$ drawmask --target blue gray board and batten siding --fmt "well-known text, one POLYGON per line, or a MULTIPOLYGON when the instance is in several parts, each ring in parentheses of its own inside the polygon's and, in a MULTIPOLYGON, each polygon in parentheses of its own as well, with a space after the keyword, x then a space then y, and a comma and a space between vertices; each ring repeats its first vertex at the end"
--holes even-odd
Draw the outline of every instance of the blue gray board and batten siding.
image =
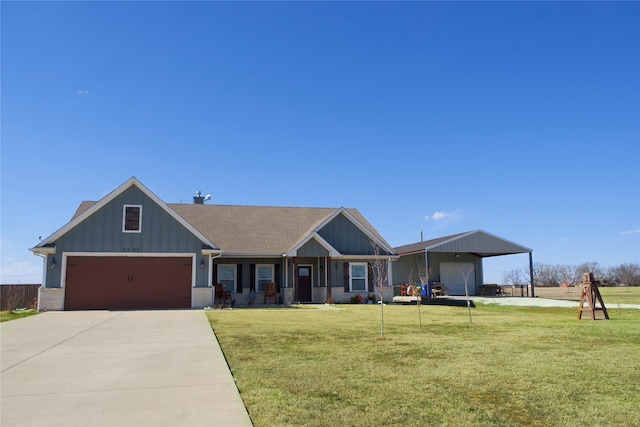
MULTIPOLYGON (((196 264, 200 262, 203 243, 181 224, 135 186, 131 186, 66 233, 56 241, 56 262, 60 263, 63 252, 84 253, 116 253, 124 257, 133 253, 162 254, 183 254, 187 256, 196 255, 195 260, 196 264), (123 205, 142 205, 141 233, 122 232, 123 205)), ((62 268, 47 272, 47 287, 60 287, 62 268)), ((196 287, 207 287, 207 269, 196 269, 196 287)), ((53 255, 48 255, 49 266, 53 255)))
POLYGON ((329 251, 314 239, 311 239, 298 249, 297 254, 300 257, 325 257, 329 256, 329 251))
MULTIPOLYGON (((343 215, 338 215, 317 233, 328 242, 343 255, 354 255, 373 254, 374 249, 371 243, 371 239, 357 227, 347 218, 343 215)), ((386 255, 388 254, 380 249, 380 255, 386 255)))
MULTIPOLYGON (((440 267, 442 263, 475 264, 474 273, 475 279, 472 283, 481 284, 483 280, 483 261, 481 257, 467 253, 459 253, 459 257, 455 257, 456 253, 450 252, 429 252, 429 267, 431 270, 429 277, 429 283, 437 282, 441 282, 441 272, 440 267)), ((420 279, 418 276, 419 266, 426 268, 424 252, 415 254, 402 256, 394 262, 393 269, 393 279, 394 285, 403 285, 412 282, 419 283, 420 279)), ((471 289, 472 294, 477 294, 477 289, 471 289)))

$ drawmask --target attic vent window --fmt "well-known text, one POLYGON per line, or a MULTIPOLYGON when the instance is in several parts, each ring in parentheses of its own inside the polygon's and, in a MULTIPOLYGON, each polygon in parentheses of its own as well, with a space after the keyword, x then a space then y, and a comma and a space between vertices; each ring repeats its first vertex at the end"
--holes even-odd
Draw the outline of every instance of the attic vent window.
POLYGON ((140 205, 124 205, 123 210, 123 232, 137 233, 141 232, 141 216, 142 206, 140 205))

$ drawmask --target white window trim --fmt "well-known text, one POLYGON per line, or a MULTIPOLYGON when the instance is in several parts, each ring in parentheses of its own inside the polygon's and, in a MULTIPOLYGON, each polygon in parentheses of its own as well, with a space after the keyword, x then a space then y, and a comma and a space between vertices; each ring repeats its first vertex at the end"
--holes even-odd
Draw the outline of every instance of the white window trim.
POLYGON ((256 264, 255 267, 255 282, 254 284, 256 292, 264 292, 264 289, 260 290, 259 287, 259 280, 261 279, 258 274, 260 267, 270 267, 271 269, 271 275, 270 282, 274 282, 275 280, 275 264, 256 264))
MULTIPOLYGON (((349 262, 349 292, 368 292, 368 264, 365 262, 349 262), (353 271, 353 266, 364 266, 365 276, 364 274, 365 283, 364 290, 353 290, 353 278, 354 280, 353 271)), ((362 277, 357 277, 357 279, 362 279, 362 277)))
POLYGON ((122 227, 122 232, 125 233, 141 233, 142 231, 142 205, 136 205, 126 204, 124 205, 123 206, 122 227), (139 216, 139 221, 138 230, 127 230, 125 229, 126 221, 126 211, 127 207, 135 207, 139 208, 140 215, 139 216))
POLYGON ((223 283, 221 282, 220 273, 220 268, 223 267, 232 267, 233 269, 233 284, 231 289, 225 289, 228 291, 232 291, 230 292, 236 293, 237 279, 237 265, 235 264, 218 264, 216 265, 217 269, 217 275, 218 283, 223 283))

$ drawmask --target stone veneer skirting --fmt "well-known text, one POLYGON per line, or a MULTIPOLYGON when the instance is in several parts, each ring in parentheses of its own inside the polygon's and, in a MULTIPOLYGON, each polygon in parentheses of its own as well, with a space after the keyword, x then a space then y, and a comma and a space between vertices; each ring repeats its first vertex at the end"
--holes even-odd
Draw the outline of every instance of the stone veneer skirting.
POLYGON ((46 288, 41 286, 38 291, 38 311, 58 311, 63 310, 64 294, 64 288, 46 288))
POLYGON ((196 287, 197 288, 192 288, 192 301, 191 308, 197 308, 212 307, 214 302, 214 287, 204 287, 200 288, 196 287))

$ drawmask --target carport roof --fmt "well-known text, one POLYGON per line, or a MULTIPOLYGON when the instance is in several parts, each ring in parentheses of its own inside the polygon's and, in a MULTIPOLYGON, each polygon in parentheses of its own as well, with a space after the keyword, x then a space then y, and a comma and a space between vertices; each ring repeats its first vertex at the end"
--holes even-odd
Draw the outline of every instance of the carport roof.
POLYGON ((468 253, 474 254, 481 257, 487 257, 516 254, 525 253, 531 253, 532 249, 517 244, 481 230, 466 232, 424 241, 393 248, 401 256, 425 252, 445 252, 468 253))

